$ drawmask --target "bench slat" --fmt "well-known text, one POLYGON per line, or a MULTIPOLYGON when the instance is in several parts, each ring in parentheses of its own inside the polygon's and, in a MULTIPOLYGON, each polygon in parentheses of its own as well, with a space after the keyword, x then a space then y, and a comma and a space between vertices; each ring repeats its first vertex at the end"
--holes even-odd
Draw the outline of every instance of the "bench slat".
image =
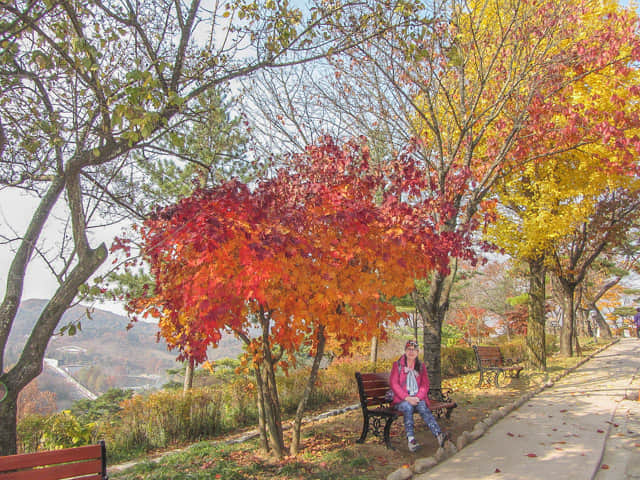
POLYGON ((101 479, 102 463, 101 459, 73 463, 59 464, 8 473, 4 474, 0 474, 0 479, 5 480, 32 480, 36 478, 40 480, 84 479, 86 478, 101 479))
POLYGON ((92 445, 55 450, 5 456, 0 456, 0 480, 106 480, 106 450, 104 441, 100 441, 97 445, 92 445))
POLYGON ((49 451, 21 454, 7 456, 0 458, 0 471, 13 470, 45 465, 50 465, 90 459, 100 459, 102 455, 101 446, 99 445, 86 446, 49 451))

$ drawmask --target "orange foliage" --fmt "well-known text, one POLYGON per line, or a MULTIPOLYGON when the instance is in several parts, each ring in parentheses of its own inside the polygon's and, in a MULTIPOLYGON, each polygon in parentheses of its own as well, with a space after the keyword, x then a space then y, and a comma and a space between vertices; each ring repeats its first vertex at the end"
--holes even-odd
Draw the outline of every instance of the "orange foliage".
POLYGON ((498 324, 503 330, 507 331, 512 335, 526 335, 527 331, 527 326, 529 311, 527 305, 516 305, 510 310, 504 313, 503 317, 500 318, 498 324))
POLYGON ((17 418, 19 420, 30 414, 35 414, 46 415, 54 413, 57 409, 56 400, 56 393, 45 391, 39 391, 37 379, 33 379, 19 394, 18 399, 18 407, 17 418))
POLYGON ((486 324, 484 320, 487 313, 485 309, 477 307, 470 306, 457 310, 454 314, 450 322, 454 326, 462 332, 466 343, 470 345, 477 343, 479 338, 483 338, 488 337, 495 330, 486 324))
MULTIPOLYGON (((354 339, 384 336, 385 326, 399 318, 395 308, 383 300, 407 294, 413 287, 413 279, 423 277, 436 268, 446 271, 449 254, 468 254, 461 235, 450 233, 446 237, 435 234, 434 205, 419 195, 424 189, 424 177, 408 155, 377 169, 370 167, 368 150, 356 141, 340 146, 326 137, 319 145, 309 146, 304 154, 292 157, 294 168, 281 170, 275 177, 259 182, 253 189, 235 180, 212 190, 199 190, 176 205, 157 212, 142 227, 143 249, 156 281, 155 293, 130 301, 129 308, 134 312, 159 317, 160 333, 172 348, 178 348, 182 359, 191 358, 198 362, 205 361, 207 347, 218 343, 224 331, 248 336, 258 317, 267 317, 269 326, 261 339, 289 354, 306 341, 315 349, 316 329, 321 326, 326 335, 347 350, 354 339)), ((249 349, 255 363, 261 361, 262 349, 255 345, 249 349)))

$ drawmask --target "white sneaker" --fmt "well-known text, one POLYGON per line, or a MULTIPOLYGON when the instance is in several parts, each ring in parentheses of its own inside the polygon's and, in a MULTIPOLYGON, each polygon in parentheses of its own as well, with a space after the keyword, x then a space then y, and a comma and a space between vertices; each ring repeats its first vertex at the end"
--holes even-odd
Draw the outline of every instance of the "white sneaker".
POLYGON ((415 452, 419 449, 421 445, 414 439, 416 438, 412 438, 412 439, 408 441, 408 447, 411 452, 415 452))

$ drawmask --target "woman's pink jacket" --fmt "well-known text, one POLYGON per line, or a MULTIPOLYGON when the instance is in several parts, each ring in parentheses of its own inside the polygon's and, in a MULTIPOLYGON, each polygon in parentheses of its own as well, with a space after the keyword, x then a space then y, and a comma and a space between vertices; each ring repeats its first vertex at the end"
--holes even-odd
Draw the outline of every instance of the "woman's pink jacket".
MULTIPOLYGON (((409 396, 406 385, 406 379, 407 375, 404 370, 406 365, 406 357, 404 354, 399 360, 393 363, 389 379, 390 386, 394 394, 392 404, 397 404, 403 401, 408 396, 409 396)), ((424 400, 428 407, 430 407, 430 402, 428 397, 429 385, 429 380, 427 371, 424 362, 421 362, 421 366, 419 374, 416 379, 418 384, 418 392, 416 396, 421 399, 424 400)))

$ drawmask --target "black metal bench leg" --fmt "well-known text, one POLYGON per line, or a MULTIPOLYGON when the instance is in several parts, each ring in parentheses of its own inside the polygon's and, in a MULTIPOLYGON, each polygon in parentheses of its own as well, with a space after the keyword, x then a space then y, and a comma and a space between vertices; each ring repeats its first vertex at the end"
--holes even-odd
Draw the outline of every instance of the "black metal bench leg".
POLYGON ((501 372, 502 374, 502 370, 496 370, 495 373, 495 377, 494 381, 496 388, 499 388, 499 376, 501 372))
POLYGON ((366 439, 369 429, 369 417, 368 415, 364 415, 363 424, 363 429, 360 438, 355 442, 358 443, 363 443, 366 439))
POLYGON ((480 375, 478 385, 478 387, 481 387, 483 383, 483 370, 480 370, 480 375))
POLYGON ((394 450, 394 449, 391 444, 390 439, 390 429, 392 424, 395 419, 396 418, 390 417, 392 418, 387 418, 384 429, 384 437, 383 435, 385 446, 389 449, 394 450))

